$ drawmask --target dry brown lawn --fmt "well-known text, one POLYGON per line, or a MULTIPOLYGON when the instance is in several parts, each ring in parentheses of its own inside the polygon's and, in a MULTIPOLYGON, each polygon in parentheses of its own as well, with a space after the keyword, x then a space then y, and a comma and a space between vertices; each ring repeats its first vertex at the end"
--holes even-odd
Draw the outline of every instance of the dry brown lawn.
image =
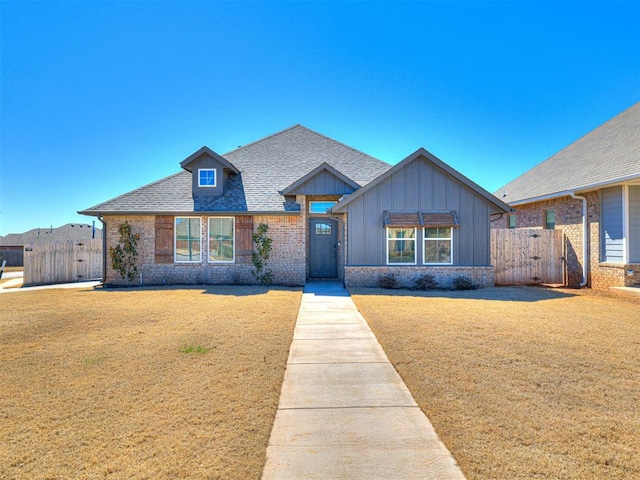
POLYGON ((301 291, 252 287, 215 287, 174 289, 51 290, 1 294, 0 327, 0 479, 66 479, 70 478, 151 479, 179 478, 208 479, 257 479, 261 475, 301 296, 301 291))
POLYGON ((467 292, 439 292, 421 293, 363 289, 351 292, 355 301, 406 384, 469 479, 628 479, 640 477, 640 297, 584 291, 515 287, 489 289, 467 292))

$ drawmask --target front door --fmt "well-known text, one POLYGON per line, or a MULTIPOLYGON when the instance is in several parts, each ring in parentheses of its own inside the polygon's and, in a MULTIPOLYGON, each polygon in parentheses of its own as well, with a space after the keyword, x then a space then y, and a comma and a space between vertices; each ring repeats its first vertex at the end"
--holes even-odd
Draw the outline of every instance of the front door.
POLYGON ((327 218, 312 218, 309 220, 310 254, 310 265, 309 276, 312 278, 337 278, 337 221, 327 218))

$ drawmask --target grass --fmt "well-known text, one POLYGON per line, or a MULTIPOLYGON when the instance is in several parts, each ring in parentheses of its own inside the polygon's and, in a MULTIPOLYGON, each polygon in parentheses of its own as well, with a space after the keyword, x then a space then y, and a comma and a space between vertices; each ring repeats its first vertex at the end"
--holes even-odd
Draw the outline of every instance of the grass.
POLYGON ((213 287, 176 289, 48 290, 3 294, 0 321, 0 478, 21 479, 103 478, 118 479, 245 479, 260 478, 301 296, 300 291, 254 287, 213 287))
POLYGON ((366 289, 352 291, 353 298, 404 381, 469 479, 524 479, 547 478, 580 479, 619 479, 640 478, 640 409, 640 297, 583 291, 508 287, 461 292, 407 292, 366 289))

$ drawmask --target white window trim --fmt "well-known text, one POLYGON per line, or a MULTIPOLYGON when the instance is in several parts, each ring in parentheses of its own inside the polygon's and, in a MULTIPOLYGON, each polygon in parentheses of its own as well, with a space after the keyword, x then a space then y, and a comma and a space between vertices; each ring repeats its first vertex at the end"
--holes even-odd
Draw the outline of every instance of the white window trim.
POLYGON ((202 218, 197 216, 176 216, 174 219, 174 263, 187 264, 197 264, 202 263, 202 218), (195 219, 200 219, 200 231, 198 232, 198 236, 200 240, 199 259, 197 260, 178 260, 177 255, 177 224, 179 219, 195 219))
POLYGON ((235 217, 228 217, 217 216, 213 217, 207 217, 207 259, 208 263, 213 264, 230 264, 235 263, 235 247, 236 241, 235 217), (233 234, 232 241, 232 245, 233 256, 232 260, 211 260, 210 255, 210 219, 232 219, 232 230, 233 234))
POLYGON ((200 168, 202 169, 198 169, 198 187, 205 188, 213 188, 217 186, 217 169, 213 168, 200 168), (213 171, 214 173, 214 181, 213 185, 203 185, 199 182, 201 182, 201 178, 200 173, 204 171, 213 171))
MULTIPOLYGON (((334 206, 337 204, 337 201, 328 200, 320 201, 322 200, 318 200, 316 201, 310 201, 309 204, 309 213, 316 214, 326 214, 328 210, 326 210, 322 212, 314 212, 312 211, 312 207, 314 204, 325 203, 323 204, 330 203, 334 206)), ((331 208, 333 207, 328 207, 331 208)))
POLYGON ((454 265, 454 228, 448 227, 423 227, 422 230, 422 255, 423 265, 441 266, 442 265, 454 265), (450 253, 450 262, 425 262, 426 254, 426 241, 437 241, 439 240, 448 240, 451 242, 450 253), (446 238, 427 238, 425 232, 426 228, 450 228, 450 237, 446 238))
POLYGON ((414 234, 414 238, 389 238, 389 228, 405 228, 410 229, 411 227, 385 227, 386 259, 386 265, 396 265, 400 266, 407 265, 417 265, 417 251, 415 243, 418 239, 417 238, 417 228, 413 226, 414 234), (410 263, 406 262, 400 263, 393 263, 389 262, 389 244, 391 240, 397 240, 414 241, 414 262, 410 263))

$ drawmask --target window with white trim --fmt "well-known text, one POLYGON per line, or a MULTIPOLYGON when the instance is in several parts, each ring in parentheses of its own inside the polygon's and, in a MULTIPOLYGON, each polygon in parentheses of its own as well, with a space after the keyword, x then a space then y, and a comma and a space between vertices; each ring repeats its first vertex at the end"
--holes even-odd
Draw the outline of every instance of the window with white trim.
POLYGON ((181 262, 196 263, 201 262, 201 219, 198 217, 175 217, 175 262, 181 262))
POLYGON ((416 228, 398 227, 387 227, 387 264, 393 265, 396 264, 416 264, 416 228))
POLYGON ((512 214, 508 216, 508 228, 511 229, 515 229, 516 227, 516 215, 514 214, 512 214))
POLYGON ((208 169, 198 169, 198 187, 216 187, 216 179, 217 181, 216 169, 206 168, 208 169))
POLYGON ((208 222, 208 258, 209 262, 233 262, 235 258, 234 254, 235 250, 234 246, 235 240, 235 219, 232 217, 209 217, 208 222))
POLYGON ((424 227, 424 234, 423 264, 453 264, 453 259, 452 255, 453 247, 453 229, 449 227, 424 227))

